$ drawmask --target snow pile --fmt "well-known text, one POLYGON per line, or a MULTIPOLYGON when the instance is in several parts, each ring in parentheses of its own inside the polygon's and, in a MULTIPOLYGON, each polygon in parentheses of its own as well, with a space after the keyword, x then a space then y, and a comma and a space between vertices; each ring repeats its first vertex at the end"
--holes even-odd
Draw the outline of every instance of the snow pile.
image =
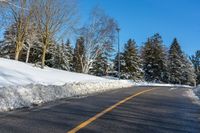
POLYGON ((32 84, 53 85, 63 85, 67 83, 79 82, 86 81, 90 81, 88 82, 95 81, 107 81, 106 79, 93 76, 85 74, 78 74, 76 73, 59 70, 46 67, 45 69, 42 69, 38 67, 36 67, 32 64, 27 64, 22 62, 11 60, 0 58, 0 87, 9 86, 23 85, 32 84))
POLYGON ((32 85, 34 84, 24 86, 12 87, 4 87, 0 89, 0 111, 5 111, 12 110, 17 108, 28 107, 39 104, 52 101, 59 99, 71 97, 76 96, 82 96, 103 92, 109 90, 126 87, 130 87, 132 85, 130 82, 126 81, 110 81, 106 82, 92 82, 88 83, 84 82, 76 83, 71 83, 60 86, 50 85, 47 86, 43 85, 32 85))
POLYGON ((190 89, 186 91, 184 95, 192 99, 194 103, 199 104, 200 106, 200 86, 195 89, 190 89))
POLYGON ((109 90, 127 87, 134 85, 134 83, 130 81, 120 80, 112 80, 98 77, 89 75, 70 72, 49 68, 42 69, 34 66, 33 64, 28 64, 21 62, 0 58, 0 111, 5 111, 12 110, 17 108, 28 107, 51 101, 57 100, 58 99, 71 97, 76 96, 83 96, 103 92, 109 90))

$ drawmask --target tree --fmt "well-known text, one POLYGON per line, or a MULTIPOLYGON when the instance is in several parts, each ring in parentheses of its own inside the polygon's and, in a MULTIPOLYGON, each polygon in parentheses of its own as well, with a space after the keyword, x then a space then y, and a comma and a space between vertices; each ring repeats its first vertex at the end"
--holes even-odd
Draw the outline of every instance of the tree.
POLYGON ((181 66, 184 68, 182 68, 183 72, 183 76, 184 78, 182 82, 182 84, 192 85, 196 85, 196 76, 194 67, 192 63, 185 54, 184 56, 183 54, 183 64, 185 65, 181 66))
POLYGON ((195 72, 197 76, 196 83, 199 84, 200 84, 200 50, 197 50, 195 54, 190 57, 191 62, 192 61, 195 71, 195 72))
POLYGON ((55 37, 59 38, 59 36, 61 37, 63 33, 65 33, 71 31, 71 29, 73 29, 75 25, 77 20, 76 11, 76 4, 72 2, 74 1, 69 0, 65 0, 65 2, 56 0, 44 0, 40 1, 35 1, 35 7, 34 5, 35 10, 34 11, 35 21, 37 25, 38 30, 40 35, 41 41, 43 45, 42 48, 42 59, 41 67, 44 68, 45 63, 45 59, 46 53, 48 49, 52 43, 52 40, 56 40, 55 37))
POLYGON ((15 60, 17 60, 19 59, 19 55, 22 50, 24 46, 25 39, 27 35, 27 31, 29 26, 32 15, 33 10, 31 4, 31 2, 26 0, 17 0, 19 1, 6 2, 4 2, 8 4, 7 5, 5 9, 7 13, 6 14, 8 15, 6 20, 10 22, 12 22, 16 24, 15 28, 16 28, 15 40, 14 41, 16 42, 14 42, 16 46, 15 47, 15 60))
POLYGON ((119 64, 119 60, 118 62, 119 58, 120 55, 120 78, 122 79, 126 79, 127 78, 126 75, 125 70, 124 72, 125 68, 125 64, 126 66, 124 58, 124 54, 122 53, 118 54, 120 53, 117 53, 114 60, 114 68, 113 68, 115 71, 117 75, 113 75, 116 76, 118 76, 119 64))
POLYGON ((179 44, 176 38, 175 38, 172 43, 170 47, 168 61, 169 59, 168 69, 169 67, 169 79, 170 83, 177 84, 181 84, 185 77, 183 77, 183 69, 182 69, 184 65, 183 62, 183 53, 179 44))
POLYGON ((112 48, 115 41, 116 29, 117 25, 114 19, 106 15, 101 9, 97 8, 95 8, 92 12, 90 18, 89 23, 80 30, 80 33, 81 35, 84 39, 85 57, 85 62, 82 67, 82 72, 87 74, 92 67, 95 60, 100 54, 105 52, 106 51, 110 51, 112 48))
POLYGON ((93 64, 92 69, 91 67, 90 73, 97 76, 105 76, 106 75, 108 71, 108 66, 109 68, 108 63, 108 59, 106 55, 107 54, 102 53, 100 54, 98 54, 97 58, 96 58, 94 63, 93 64))
POLYGON ((143 68, 145 75, 145 79, 146 81, 150 81, 159 82, 159 81, 166 82, 167 68, 167 63, 166 61, 167 59, 164 45, 163 44, 161 36, 159 34, 155 34, 153 37, 149 38, 145 44, 145 45, 142 49, 143 68))
POLYGON ((85 63, 85 49, 84 45, 85 47, 84 42, 85 44, 84 39, 85 38, 81 37, 77 39, 74 51, 73 62, 74 60, 74 67, 75 71, 81 73, 83 72, 83 68, 85 63))
POLYGON ((122 67, 124 74, 128 80, 129 79, 136 80, 141 79, 143 74, 142 69, 142 63, 138 53, 138 49, 137 49, 135 41, 131 39, 129 39, 127 43, 125 45, 123 56, 125 64, 125 65, 126 66, 122 67))

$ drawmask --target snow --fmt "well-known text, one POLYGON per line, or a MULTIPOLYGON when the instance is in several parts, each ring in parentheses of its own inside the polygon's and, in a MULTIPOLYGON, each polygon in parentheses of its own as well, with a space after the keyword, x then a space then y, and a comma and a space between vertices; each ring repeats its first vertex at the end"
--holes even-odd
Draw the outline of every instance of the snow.
POLYGON ((184 95, 190 98, 190 100, 191 98, 193 102, 199 105, 200 105, 200 94, 199 96, 200 92, 200 86, 195 89, 190 89, 186 91, 184 95))
POLYGON ((31 64, 27 64, 22 62, 11 60, 0 58, 0 111, 7 111, 12 110, 17 108, 28 107, 51 101, 57 100, 58 99, 71 97, 76 96, 85 96, 110 90, 121 88, 130 87, 135 84, 131 81, 121 80, 114 80, 103 78, 98 77, 85 74, 76 73, 59 70, 46 67, 42 69, 31 64))
POLYGON ((32 64, 28 64, 21 62, 0 58, 0 87, 6 86, 19 85, 35 84, 50 85, 63 85, 67 83, 78 82, 83 81, 87 82, 88 81, 107 81, 103 78, 101 78, 94 76, 92 76, 84 74, 78 74, 76 73, 59 70, 46 67, 45 69, 42 69, 38 67, 34 67, 34 65, 32 64))
POLYGON ((46 67, 43 69, 37 67, 33 64, 29 64, 17 61, 6 59, 0 58, 0 111, 6 111, 13 110, 18 108, 29 107, 56 100, 64 98, 74 97, 81 96, 86 96, 91 95, 97 93, 101 93, 110 90, 130 87, 134 85, 137 86, 166 86, 175 87, 179 85, 164 84, 160 84, 141 82, 136 83, 128 80, 119 80, 113 79, 109 77, 98 77, 85 74, 76 73, 59 70, 46 67))

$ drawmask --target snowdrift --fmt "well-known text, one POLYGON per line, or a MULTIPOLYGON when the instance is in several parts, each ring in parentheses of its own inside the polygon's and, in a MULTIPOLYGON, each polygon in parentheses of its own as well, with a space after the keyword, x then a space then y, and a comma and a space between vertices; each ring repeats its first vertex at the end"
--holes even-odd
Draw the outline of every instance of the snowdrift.
POLYGON ((42 69, 31 64, 27 64, 22 62, 11 60, 0 58, 0 111, 7 111, 12 110, 17 108, 28 107, 51 101, 58 100, 56 99, 66 98, 74 96, 81 96, 90 95, 90 94, 103 92, 109 90, 127 87, 131 87, 134 83, 130 81, 109 80, 109 79, 83 74, 76 73, 59 70, 46 67, 42 69))
POLYGON ((99 93, 110 90, 130 87, 134 85, 141 86, 179 86, 168 84, 155 84, 143 82, 136 83, 131 81, 125 80, 119 80, 108 78, 109 77, 102 78, 85 74, 76 73, 59 70, 46 67, 43 69, 37 67, 33 64, 27 64, 22 62, 0 58, 0 111, 7 111, 19 108, 25 107, 29 107, 47 102, 53 101, 59 99, 72 97, 77 96, 87 96, 95 93, 99 93))

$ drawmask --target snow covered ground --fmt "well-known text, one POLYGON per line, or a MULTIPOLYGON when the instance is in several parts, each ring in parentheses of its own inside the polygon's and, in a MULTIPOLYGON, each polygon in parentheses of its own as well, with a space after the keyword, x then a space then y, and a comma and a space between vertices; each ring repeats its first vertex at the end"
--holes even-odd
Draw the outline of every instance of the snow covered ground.
POLYGON ((52 101, 63 98, 67 98, 77 96, 85 96, 106 91, 115 89, 122 88, 130 87, 134 85, 141 86, 175 86, 168 84, 153 84, 144 82, 136 83, 126 80, 119 80, 107 78, 102 78, 85 74, 76 73, 59 70, 46 67, 44 70, 31 64, 27 64, 22 62, 0 58, 0 111, 7 111, 15 109, 24 107, 28 107, 39 104, 52 101))
POLYGON ((193 102, 199 105, 200 105, 200 86, 196 86, 198 87, 194 89, 188 89, 190 90, 186 91, 184 95, 187 96, 193 100, 193 102))

